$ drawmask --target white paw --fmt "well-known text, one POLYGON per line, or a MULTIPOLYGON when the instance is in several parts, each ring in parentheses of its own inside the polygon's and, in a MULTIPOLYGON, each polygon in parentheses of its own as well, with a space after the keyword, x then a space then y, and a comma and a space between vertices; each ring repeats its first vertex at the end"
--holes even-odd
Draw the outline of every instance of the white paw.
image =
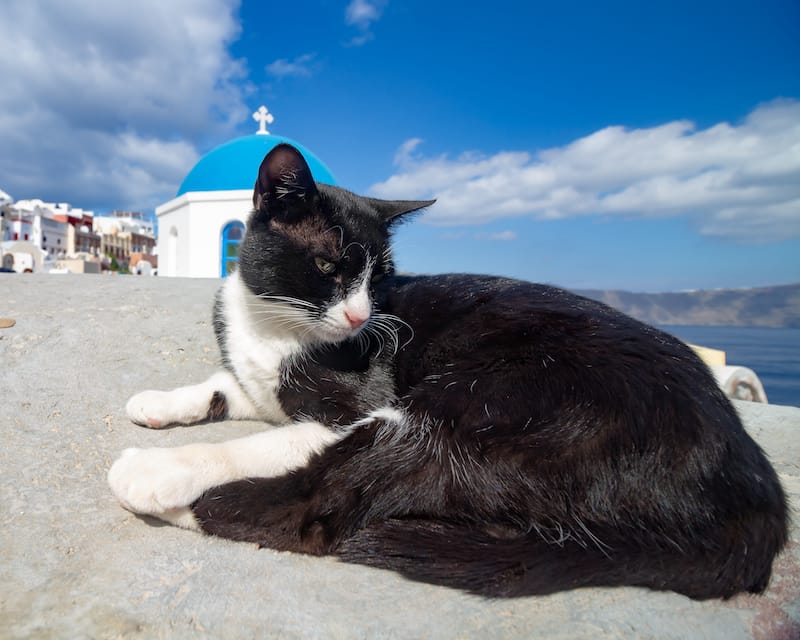
POLYGON ((153 515, 172 522, 178 514, 173 512, 189 507, 203 492, 219 483, 216 479, 225 476, 225 460, 214 454, 213 445, 198 444, 175 448, 126 449, 112 466, 108 475, 108 482, 113 492, 123 507, 135 513, 153 515))
POLYGON ((139 425, 158 429, 180 421, 180 417, 176 411, 174 395, 170 392, 148 390, 135 395, 127 402, 126 411, 130 420, 139 425))

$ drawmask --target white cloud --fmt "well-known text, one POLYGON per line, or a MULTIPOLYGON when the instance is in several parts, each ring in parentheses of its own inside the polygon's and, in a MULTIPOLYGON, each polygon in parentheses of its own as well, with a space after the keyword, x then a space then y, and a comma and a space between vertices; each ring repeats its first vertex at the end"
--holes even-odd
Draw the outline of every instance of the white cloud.
POLYGON ((313 71, 313 63, 316 55, 312 53, 307 53, 299 56, 291 60, 284 58, 278 59, 266 66, 266 72, 275 77, 280 78, 292 76, 307 77, 312 75, 313 71))
POLYGON ((504 151, 491 156, 464 154, 454 159, 444 156, 425 158, 416 154, 420 139, 406 140, 395 157, 398 173, 370 188, 373 195, 390 198, 436 198, 438 203, 424 214, 423 220, 438 225, 478 224, 504 218, 528 216, 545 220, 586 215, 616 215, 629 217, 690 216, 702 233, 751 241, 769 241, 800 236, 800 101, 781 100, 759 106, 738 124, 721 123, 701 131, 689 121, 677 121, 646 129, 606 128, 564 146, 532 153, 504 151))
POLYGON ((0 175, 2 187, 18 198, 33 197, 61 201, 88 208, 118 207, 147 209, 173 196, 177 187, 198 156, 196 147, 232 134, 236 124, 250 117, 250 109, 245 105, 244 62, 231 58, 227 46, 239 36, 236 0, 145 0, 135 3, 98 3, 91 0, 40 3, 12 0, 4 4, 0 32, 0 175))
POLYGON ((414 152, 424 141, 420 138, 411 138, 402 143, 395 155, 394 160, 395 165, 403 168, 412 166, 418 159, 414 157, 414 152))
POLYGON ((374 37, 370 30, 372 25, 380 18, 387 3, 387 0, 351 0, 345 10, 345 22, 349 25, 354 26, 361 32, 347 43, 351 46, 359 46, 364 44, 374 37))
POLYGON ((372 23, 379 19, 385 6, 386 2, 381 0, 352 0, 345 9, 345 19, 347 24, 357 26, 362 29, 368 29, 372 23))
POLYGON ((495 232, 484 234, 477 234, 477 238, 485 238, 489 240, 506 242, 516 240, 518 236, 516 232, 509 230, 504 230, 506 231, 495 232))
POLYGON ((477 232, 468 235, 464 230, 459 231, 448 231, 441 233, 440 238, 447 240, 461 240, 467 237, 477 240, 485 240, 506 242, 516 240, 519 235, 515 232, 510 230, 506 230, 498 232, 477 232))

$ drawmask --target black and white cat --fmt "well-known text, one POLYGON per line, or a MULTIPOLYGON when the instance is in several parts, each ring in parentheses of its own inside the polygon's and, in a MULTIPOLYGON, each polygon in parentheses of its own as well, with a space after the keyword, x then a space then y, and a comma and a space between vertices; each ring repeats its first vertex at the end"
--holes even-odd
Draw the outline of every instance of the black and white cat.
POLYGON ((466 275, 405 277, 394 274, 389 231, 403 216, 433 203, 380 201, 314 182, 303 157, 291 146, 279 145, 264 158, 255 187, 254 208, 241 249, 238 273, 227 279, 216 300, 214 325, 225 368, 204 383, 167 392, 146 391, 131 398, 126 408, 133 422, 154 428, 225 418, 262 420, 274 426, 259 434, 218 444, 197 444, 169 449, 127 449, 111 468, 108 481, 124 508, 189 528, 282 550, 334 555, 345 561, 392 569, 411 578, 497 596, 539 594, 588 585, 634 585, 677 591, 695 598, 728 597, 743 591, 762 592, 769 580, 772 562, 787 540, 787 506, 775 473, 702 363, 682 342, 601 304, 551 287, 493 277, 466 275))

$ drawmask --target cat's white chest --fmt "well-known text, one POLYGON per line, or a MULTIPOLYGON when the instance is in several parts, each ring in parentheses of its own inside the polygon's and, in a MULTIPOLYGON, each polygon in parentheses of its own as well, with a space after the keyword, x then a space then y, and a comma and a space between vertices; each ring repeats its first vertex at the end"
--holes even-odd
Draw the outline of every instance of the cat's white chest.
POLYGON ((241 387, 263 415, 263 419, 277 424, 290 420, 282 409, 278 397, 281 378, 281 365, 284 359, 300 351, 302 345, 288 332, 282 331, 272 322, 267 308, 241 281, 237 274, 233 274, 224 284, 222 293, 223 307, 222 311, 225 323, 227 358, 241 387))

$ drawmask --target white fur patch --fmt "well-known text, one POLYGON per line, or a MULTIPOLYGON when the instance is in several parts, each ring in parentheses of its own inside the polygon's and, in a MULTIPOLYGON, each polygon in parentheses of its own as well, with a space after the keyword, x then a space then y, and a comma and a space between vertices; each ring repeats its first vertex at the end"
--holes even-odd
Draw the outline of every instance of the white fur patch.
POLYGON ((323 318, 323 322, 329 327, 333 338, 339 340, 356 335, 367 323, 372 313, 372 301, 370 285, 374 264, 374 260, 368 259, 359 278, 344 299, 328 308, 323 318), (363 319, 364 323, 356 328, 352 327, 348 318, 348 314, 351 318, 355 317, 363 319))
POLYGON ((162 428, 172 424, 193 424, 206 419, 214 392, 219 391, 225 396, 228 417, 235 419, 251 419, 259 417, 259 413, 249 399, 242 391, 234 377, 228 371, 220 371, 201 384, 182 387, 169 391, 159 391, 149 390, 138 393, 129 400, 126 406, 127 415, 134 423, 153 428, 162 428))
POLYGON ((380 426, 377 437, 382 438, 389 434, 397 434, 404 431, 408 423, 406 415, 401 411, 395 408, 387 406, 372 411, 365 417, 351 424, 347 432, 351 432, 355 429, 372 424, 379 421, 386 423, 380 426))
POLYGON ((274 320, 278 313, 282 319, 288 307, 285 303, 263 300, 248 290, 238 276, 237 272, 225 281, 222 292, 228 360, 236 373, 246 395, 257 408, 259 417, 275 424, 285 423, 290 419, 283 411, 277 396, 280 384, 281 362, 301 350, 302 344, 294 324, 274 320))
MULTIPOLYGON (((206 419, 214 392, 219 390, 225 397, 228 416, 235 419, 257 418, 278 425, 289 421, 278 399, 282 361, 300 352, 308 341, 317 339, 309 329, 315 321, 287 300, 261 298, 249 291, 236 272, 225 281, 221 292, 227 359, 236 376, 227 371, 219 372, 203 383, 168 391, 145 391, 132 397, 126 407, 129 417, 136 423, 156 428, 174 423, 189 424, 206 419)), ((194 444, 173 448, 127 449, 112 466, 107 477, 111 489, 124 507, 133 512, 155 516, 182 527, 196 529, 197 523, 188 506, 209 489, 236 480, 254 477, 274 477, 305 465, 311 456, 345 436, 346 432, 335 433, 318 422, 303 422, 284 426, 251 436, 218 444, 194 444)), ((368 320, 371 310, 370 281, 373 265, 369 260, 357 285, 342 302, 330 309, 323 325, 341 339, 359 332, 350 325, 346 312, 368 320)), ((387 408, 375 412, 370 419, 382 418, 403 421, 402 412, 387 408)))
POLYGON ((343 437, 317 422, 306 422, 288 425, 246 437, 217 444, 199 443, 173 448, 126 449, 108 472, 109 485, 122 506, 135 513, 152 515, 187 528, 197 528, 193 518, 185 510, 208 489, 237 480, 255 477, 275 477, 305 465, 313 454, 321 451, 343 437))
POLYGON ((368 416, 368 418, 373 420, 378 419, 390 422, 401 424, 405 422, 406 418, 405 414, 401 411, 392 407, 385 407, 372 411, 368 416))

